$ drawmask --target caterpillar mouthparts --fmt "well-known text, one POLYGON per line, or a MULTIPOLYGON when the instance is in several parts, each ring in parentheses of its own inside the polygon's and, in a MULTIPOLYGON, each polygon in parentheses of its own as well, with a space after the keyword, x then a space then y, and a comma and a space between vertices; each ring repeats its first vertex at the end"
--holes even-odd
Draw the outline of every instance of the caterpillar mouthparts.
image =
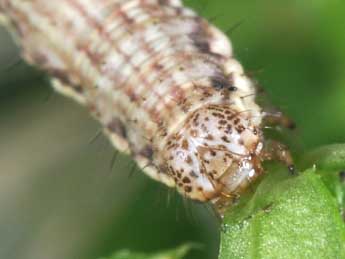
MULTIPOLYGON (((13 32, 22 50, 22 57, 29 63, 45 71, 51 76, 53 87, 58 91, 73 98, 89 109, 91 114, 102 124, 104 131, 117 149, 132 156, 147 175, 177 190, 186 197, 204 202, 211 201, 220 213, 240 195, 263 173, 262 161, 274 159, 282 161, 292 169, 292 159, 286 147, 280 143, 265 139, 262 130, 271 115, 264 112, 255 102, 256 93, 255 84, 246 76, 240 63, 233 57, 231 45, 226 35, 177 0, 61 0, 57 1, 35 0, 0 0, 1 21, 13 32)), ((284 117, 273 115, 276 123, 286 124, 284 117)))

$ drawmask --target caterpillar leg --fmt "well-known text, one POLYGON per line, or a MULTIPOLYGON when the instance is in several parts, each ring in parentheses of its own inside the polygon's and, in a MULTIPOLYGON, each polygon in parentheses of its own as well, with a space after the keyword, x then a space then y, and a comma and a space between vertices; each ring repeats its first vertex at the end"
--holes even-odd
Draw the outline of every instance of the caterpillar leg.
POLYGON ((294 121, 280 111, 275 111, 271 112, 264 112, 264 124, 270 126, 281 126, 288 129, 295 129, 296 126, 294 121))
POLYGON ((270 161, 275 160, 280 162, 287 166, 292 175, 293 174, 295 173, 295 168, 291 154, 288 148, 283 144, 277 141, 273 140, 267 140, 265 144, 264 148, 260 156, 261 161, 270 161))

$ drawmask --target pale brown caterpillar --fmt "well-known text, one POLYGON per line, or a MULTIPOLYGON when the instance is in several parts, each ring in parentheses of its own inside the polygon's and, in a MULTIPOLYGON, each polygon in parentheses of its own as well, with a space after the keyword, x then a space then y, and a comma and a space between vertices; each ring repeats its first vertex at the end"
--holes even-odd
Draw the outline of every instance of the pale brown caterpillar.
POLYGON ((104 130, 118 150, 130 154, 147 175, 171 187, 176 187, 179 192, 190 198, 201 201, 211 201, 221 209, 241 194, 263 171, 261 164, 263 160, 277 158, 291 165, 291 159, 287 150, 280 144, 268 145, 262 133, 263 121, 265 114, 255 102, 256 91, 253 82, 245 75, 241 65, 234 59, 229 41, 223 33, 176 0, 0 0, 2 20, 11 30, 22 49, 22 56, 28 62, 48 72, 52 78, 52 84, 57 91, 72 97, 87 107, 103 126, 104 130))

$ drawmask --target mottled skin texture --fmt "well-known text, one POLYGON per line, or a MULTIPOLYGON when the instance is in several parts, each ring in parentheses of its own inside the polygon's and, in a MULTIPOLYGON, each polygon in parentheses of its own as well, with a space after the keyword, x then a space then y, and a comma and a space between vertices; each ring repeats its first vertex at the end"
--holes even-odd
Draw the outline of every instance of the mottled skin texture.
POLYGON ((213 199, 223 195, 230 195, 237 191, 246 187, 250 181, 256 177, 261 171, 255 161, 256 157, 260 155, 262 148, 261 142, 262 140, 261 132, 250 118, 250 113, 238 111, 230 105, 207 105, 193 112, 184 123, 183 127, 170 137, 168 141, 164 156, 164 160, 169 162, 167 163, 169 172, 173 176, 177 186, 181 188, 192 198, 205 201, 213 199))
POLYGON ((180 193, 195 200, 211 201, 222 208, 245 190, 247 186, 262 173, 261 160, 277 158, 291 162, 288 152, 281 145, 267 152, 262 132, 263 113, 255 101, 255 86, 244 73, 242 67, 232 56, 232 51, 229 41, 224 34, 176 0, 30 0, 0 0, 0 10, 3 15, 2 20, 11 30, 22 49, 22 56, 28 62, 46 71, 52 78, 52 83, 56 90, 75 99, 87 107, 99 121, 117 149, 131 155, 147 174, 171 187, 175 186, 180 193))

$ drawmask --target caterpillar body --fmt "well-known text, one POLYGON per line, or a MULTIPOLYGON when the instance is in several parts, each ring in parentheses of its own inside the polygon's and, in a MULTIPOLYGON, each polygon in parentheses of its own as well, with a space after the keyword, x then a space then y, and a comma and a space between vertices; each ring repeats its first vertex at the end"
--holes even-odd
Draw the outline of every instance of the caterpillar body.
POLYGON ((171 187, 176 187, 179 192, 192 199, 202 201, 212 201, 220 210, 231 203, 263 172, 262 160, 277 158, 291 165, 291 159, 287 150, 280 145, 268 145, 262 133, 265 113, 255 102, 256 89, 254 83, 246 76, 240 63, 234 58, 229 40, 223 33, 177 0, 30 0, 0 0, 0 10, 3 22, 13 33, 22 50, 22 57, 29 63, 47 72, 51 77, 52 84, 56 90, 75 99, 89 109, 93 116, 99 120, 115 147, 120 151, 130 154, 147 175, 171 187))

